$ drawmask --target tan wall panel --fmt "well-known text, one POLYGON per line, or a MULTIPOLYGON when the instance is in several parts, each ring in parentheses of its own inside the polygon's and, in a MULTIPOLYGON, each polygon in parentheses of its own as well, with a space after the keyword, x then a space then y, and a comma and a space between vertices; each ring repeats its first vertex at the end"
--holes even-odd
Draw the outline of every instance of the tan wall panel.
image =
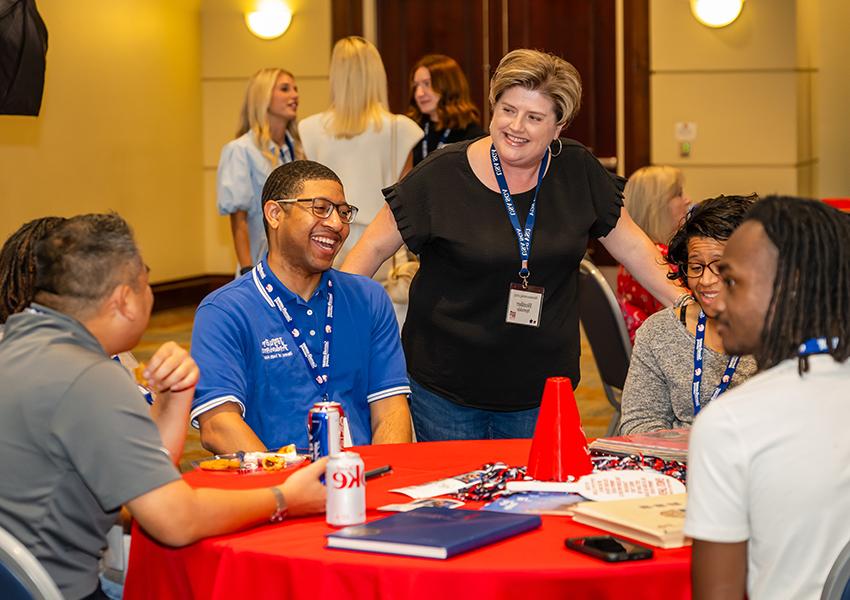
POLYGON ((651 69, 656 71, 706 69, 778 69, 795 67, 796 61, 795 38, 796 31, 795 12, 795 0, 746 0, 740 18, 727 27, 715 29, 702 25, 693 17, 687 0, 651 0, 650 11, 651 69))
POLYGON ((796 97, 798 75, 794 72, 782 73, 656 74, 651 78, 652 160, 655 164, 681 163, 712 164, 778 164, 789 166, 797 164, 797 116, 796 97), (674 138, 674 124, 680 121, 691 121, 697 123, 697 135, 690 158, 679 158, 678 145, 674 138))
POLYGON ((116 210, 132 223, 155 282, 197 274, 204 271, 203 230, 199 223, 201 200, 200 55, 200 38, 197 3, 141 0, 89 0, 85 10, 66 0, 41 0, 38 4, 50 34, 43 112, 38 118, 0 116, 0 237, 4 238, 24 221, 49 214, 68 215, 94 211, 116 210))
POLYGON ((282 37, 274 40, 261 40, 249 32, 244 21, 243 6, 255 4, 242 0, 204 0, 202 7, 202 78, 244 78, 263 67, 281 67, 295 73, 307 75, 326 75, 330 55, 331 41, 331 15, 330 0, 286 0, 294 15, 290 27, 282 37))
POLYGON ((203 185, 204 201, 202 214, 205 237, 204 236, 205 273, 235 273, 236 257, 233 247, 232 239, 228 217, 219 215, 216 206, 216 172, 214 168, 208 168, 203 171, 203 185))
POLYGON ((820 162, 817 178, 817 194, 822 197, 850 197, 850 99, 850 36, 847 32, 847 27, 850 22, 850 3, 845 0, 820 0, 819 29, 819 54, 820 60, 816 99, 816 139, 820 162))
POLYGON ((755 192, 762 196, 770 194, 798 194, 798 169, 794 167, 782 168, 757 168, 735 167, 718 168, 714 167, 682 167, 685 178, 685 192, 695 202, 722 194, 736 194, 745 195, 755 192))

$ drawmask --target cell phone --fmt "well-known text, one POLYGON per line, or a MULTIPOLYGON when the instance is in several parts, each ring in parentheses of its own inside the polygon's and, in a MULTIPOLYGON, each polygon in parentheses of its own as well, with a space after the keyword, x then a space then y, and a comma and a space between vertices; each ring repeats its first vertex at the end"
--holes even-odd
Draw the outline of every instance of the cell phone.
POLYGON ((602 536, 590 536, 570 538, 565 540, 566 547, 595 557, 608 562, 618 562, 648 559, 653 556, 653 550, 649 548, 609 535, 602 536))

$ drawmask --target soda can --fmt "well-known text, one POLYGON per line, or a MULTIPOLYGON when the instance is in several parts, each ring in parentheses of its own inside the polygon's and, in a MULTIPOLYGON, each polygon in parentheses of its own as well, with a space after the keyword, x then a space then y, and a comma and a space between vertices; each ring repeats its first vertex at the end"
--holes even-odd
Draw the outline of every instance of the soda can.
POLYGON ((316 402, 308 412, 307 423, 309 451, 313 462, 324 456, 333 455, 343 450, 344 428, 344 410, 339 402, 316 402))
POLYGON ((366 514, 365 505, 365 490, 366 486, 363 461, 358 453, 345 451, 330 456, 326 468, 326 483, 327 489, 326 512, 326 520, 329 525, 339 527, 364 523, 366 514))

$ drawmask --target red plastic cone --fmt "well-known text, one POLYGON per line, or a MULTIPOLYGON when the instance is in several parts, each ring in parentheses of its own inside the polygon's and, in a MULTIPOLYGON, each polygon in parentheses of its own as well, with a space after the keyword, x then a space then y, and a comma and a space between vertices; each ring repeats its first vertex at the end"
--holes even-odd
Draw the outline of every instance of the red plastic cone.
POLYGON ((570 477, 577 478, 592 472, 592 465, 585 435, 582 429, 579 415, 570 379, 565 377, 554 377, 547 379, 527 465, 527 473, 535 479, 543 481, 567 481, 570 477))

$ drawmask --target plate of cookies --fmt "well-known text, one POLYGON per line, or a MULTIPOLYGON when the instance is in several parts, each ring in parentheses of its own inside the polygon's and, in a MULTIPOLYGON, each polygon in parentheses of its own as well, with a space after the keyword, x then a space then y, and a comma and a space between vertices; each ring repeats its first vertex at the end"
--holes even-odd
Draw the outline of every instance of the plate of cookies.
POLYGON ((258 473, 263 472, 278 471, 298 465, 305 461, 307 456, 302 454, 298 454, 294 444, 290 444, 281 448, 274 452, 240 452, 229 454, 216 455, 193 461, 191 463, 195 469, 214 472, 258 473))

